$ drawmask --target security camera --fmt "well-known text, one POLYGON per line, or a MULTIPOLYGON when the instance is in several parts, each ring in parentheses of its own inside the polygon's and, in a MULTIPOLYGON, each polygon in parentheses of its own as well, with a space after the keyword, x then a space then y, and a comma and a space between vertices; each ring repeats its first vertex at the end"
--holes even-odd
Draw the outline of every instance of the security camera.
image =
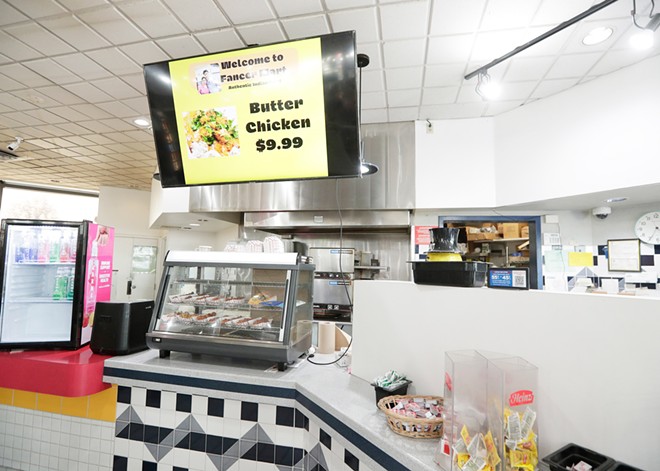
POLYGON ((20 146, 23 141, 23 138, 19 137, 16 137, 14 141, 7 145, 7 149, 13 152, 14 151, 16 151, 20 146))
POLYGON ((592 215, 600 219, 604 219, 608 217, 611 212, 611 207, 605 206, 601 207, 597 207, 592 209, 592 215))

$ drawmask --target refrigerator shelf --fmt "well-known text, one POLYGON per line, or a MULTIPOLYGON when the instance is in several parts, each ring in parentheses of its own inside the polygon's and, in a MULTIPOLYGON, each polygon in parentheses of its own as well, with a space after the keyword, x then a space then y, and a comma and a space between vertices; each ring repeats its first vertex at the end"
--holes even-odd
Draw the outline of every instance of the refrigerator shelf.
POLYGON ((17 262, 12 265, 16 267, 27 266, 39 266, 43 267, 52 266, 74 266, 76 261, 72 261, 68 262, 17 262))
POLYGON ((65 303, 72 303, 74 299, 65 299, 55 300, 50 297, 32 297, 28 298, 13 299, 9 298, 5 299, 5 303, 18 304, 44 303, 60 304, 65 303))

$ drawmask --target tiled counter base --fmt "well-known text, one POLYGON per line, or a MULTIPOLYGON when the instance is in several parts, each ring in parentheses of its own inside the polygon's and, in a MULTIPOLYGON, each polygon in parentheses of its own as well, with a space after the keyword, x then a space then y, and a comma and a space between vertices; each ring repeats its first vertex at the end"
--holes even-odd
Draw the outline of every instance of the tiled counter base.
POLYGON ((372 388, 365 382, 333 366, 322 367, 305 364, 285 372, 264 373, 264 365, 227 363, 224 359, 175 353, 168 359, 160 359, 154 351, 106 361, 105 380, 119 385, 113 463, 113 470, 239 471, 254 470, 304 471, 435 470, 432 458, 435 440, 418 440, 397 436, 388 429, 385 418, 376 410, 372 388))

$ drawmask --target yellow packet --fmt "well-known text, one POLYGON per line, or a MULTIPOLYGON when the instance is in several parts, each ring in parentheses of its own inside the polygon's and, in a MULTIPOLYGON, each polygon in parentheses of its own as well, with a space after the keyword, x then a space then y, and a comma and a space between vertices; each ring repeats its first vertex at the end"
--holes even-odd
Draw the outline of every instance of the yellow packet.
POLYGON ((524 440, 519 443, 517 447, 525 451, 529 451, 533 456, 538 456, 538 451, 536 443, 536 435, 530 431, 529 435, 524 440))
POLYGON ((484 436, 484 441, 486 446, 487 452, 487 460, 490 467, 494 468, 502 461, 498 454, 497 449, 494 442, 491 431, 487 431, 489 432, 484 436))
POLYGON ((469 445, 471 441, 471 437, 470 436, 467 428, 466 425, 464 425, 461 430, 460 434, 466 446, 470 446, 469 445))
POLYGON ((470 458, 470 455, 466 453, 462 454, 457 454, 457 461, 458 467, 462 469, 470 458))
POLYGON ((533 458, 529 452, 525 451, 512 450, 510 453, 510 463, 512 467, 516 467, 531 471, 534 471, 535 466, 533 463, 533 458))

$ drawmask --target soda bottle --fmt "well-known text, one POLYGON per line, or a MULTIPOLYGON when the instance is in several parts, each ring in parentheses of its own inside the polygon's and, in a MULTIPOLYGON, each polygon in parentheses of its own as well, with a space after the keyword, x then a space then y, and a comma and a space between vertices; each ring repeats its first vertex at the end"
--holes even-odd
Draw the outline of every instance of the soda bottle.
POLYGON ((38 246, 37 257, 36 261, 40 263, 48 263, 50 256, 50 242, 47 234, 44 229, 39 233, 38 240, 38 246))
POLYGON ((72 267, 69 272, 67 286, 67 290, 66 297, 68 300, 72 300, 74 295, 74 290, 75 284, 74 286, 75 281, 74 270, 72 267))
POLYGON ((58 262, 60 258, 60 231, 53 231, 51 234, 51 244, 49 254, 49 262, 54 263, 58 262))
POLYGON ((60 300, 66 297, 67 289, 68 277, 63 267, 58 267, 55 279, 55 283, 53 293, 53 300, 60 300))

